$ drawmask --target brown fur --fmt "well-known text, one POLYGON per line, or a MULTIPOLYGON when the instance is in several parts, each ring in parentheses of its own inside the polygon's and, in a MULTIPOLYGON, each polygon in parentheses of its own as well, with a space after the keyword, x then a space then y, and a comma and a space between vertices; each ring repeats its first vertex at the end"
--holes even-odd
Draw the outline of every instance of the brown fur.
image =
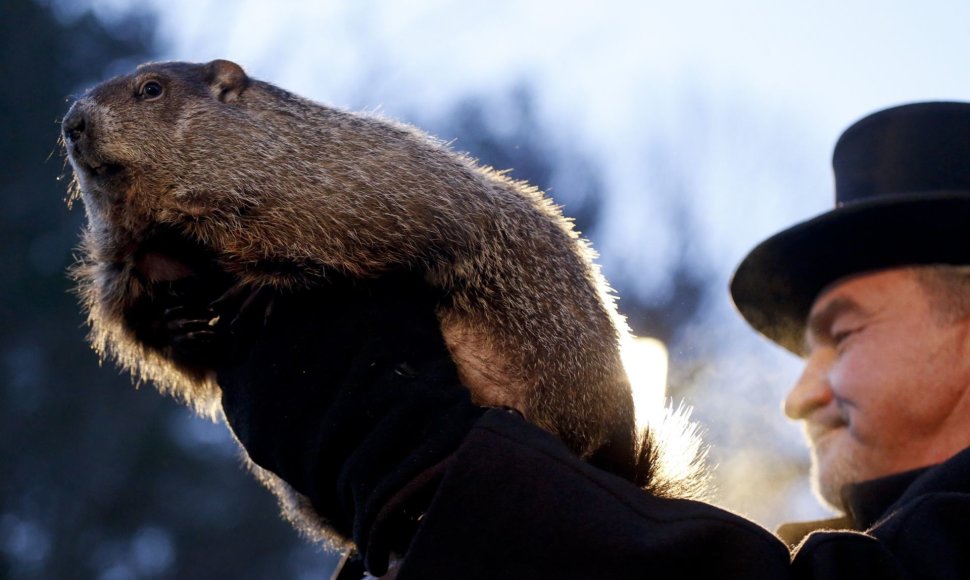
POLYGON ((403 269, 422 272, 426 280, 451 296, 438 313, 446 339, 465 381, 479 404, 515 406, 532 422, 558 435, 582 458, 611 448, 615 463, 635 463, 638 452, 630 388, 620 358, 619 343, 626 331, 590 249, 553 204, 536 189, 453 152, 442 143, 410 127, 317 104, 246 76, 239 66, 223 60, 204 64, 167 63, 143 65, 131 75, 114 78, 86 92, 74 105, 64 121, 68 153, 88 218, 76 275, 96 350, 204 412, 216 413, 219 391, 210 374, 182 367, 137 340, 125 322, 125 312, 156 283, 190 275, 180 261, 141 248, 158 226, 164 226, 209 249, 221 268, 246 285, 311 286, 332 271, 363 277, 403 269))

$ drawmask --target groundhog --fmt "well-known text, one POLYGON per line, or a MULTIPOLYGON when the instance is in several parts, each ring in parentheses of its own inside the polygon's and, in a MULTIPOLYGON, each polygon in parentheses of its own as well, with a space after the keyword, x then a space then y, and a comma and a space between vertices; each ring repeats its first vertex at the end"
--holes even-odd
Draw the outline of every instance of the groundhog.
POLYGON ((610 291, 593 262, 593 252, 550 200, 535 188, 475 162, 415 128, 375 116, 351 113, 315 103, 250 77, 234 62, 218 60, 205 64, 153 63, 94 87, 78 98, 63 121, 63 142, 75 176, 72 199, 83 199, 87 220, 75 275, 96 351, 205 413, 218 414, 219 390, 203 356, 193 357, 152 340, 149 330, 161 322, 146 319, 145 297, 169 294, 202 304, 236 288, 308 288, 325 282, 329 274, 363 278, 401 271, 415 272, 447 296, 436 312, 451 353, 476 403, 517 408, 531 422, 559 436, 578 456, 649 486, 644 446, 637 434, 630 388, 620 357, 620 345, 628 333, 610 291))

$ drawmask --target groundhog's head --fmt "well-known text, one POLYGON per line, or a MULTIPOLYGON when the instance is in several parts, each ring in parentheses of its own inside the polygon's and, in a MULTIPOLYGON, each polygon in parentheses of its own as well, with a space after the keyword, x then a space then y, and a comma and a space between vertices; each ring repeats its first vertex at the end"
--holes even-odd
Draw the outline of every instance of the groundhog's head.
POLYGON ((77 192, 83 199, 93 230, 105 229, 122 230, 137 235, 150 224, 178 221, 195 207, 211 211, 211 191, 227 190, 218 173, 212 170, 221 163, 232 165, 220 140, 236 140, 242 137, 235 132, 240 125, 236 108, 219 106, 234 101, 245 89, 249 80, 239 66, 227 61, 214 61, 206 65, 171 63, 142 65, 134 74, 118 77, 98 85, 80 97, 72 106, 63 121, 63 140, 77 180, 77 192))

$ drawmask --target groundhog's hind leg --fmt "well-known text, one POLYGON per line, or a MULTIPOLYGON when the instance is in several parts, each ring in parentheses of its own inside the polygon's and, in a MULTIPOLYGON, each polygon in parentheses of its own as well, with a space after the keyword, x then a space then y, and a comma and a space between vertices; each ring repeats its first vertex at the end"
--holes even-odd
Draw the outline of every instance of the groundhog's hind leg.
POLYGON ((463 320, 451 318, 446 315, 441 317, 443 335, 452 358, 455 362, 463 385, 471 391, 472 399, 477 405, 512 408, 525 415, 527 411, 527 385, 510 371, 510 365, 483 333, 472 328, 463 320))

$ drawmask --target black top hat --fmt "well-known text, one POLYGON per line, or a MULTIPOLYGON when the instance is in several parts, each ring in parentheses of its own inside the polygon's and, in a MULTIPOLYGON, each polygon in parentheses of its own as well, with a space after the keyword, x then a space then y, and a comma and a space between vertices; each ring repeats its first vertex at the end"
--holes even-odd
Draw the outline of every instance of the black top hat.
POLYGON ((804 354, 804 332, 807 315, 820 292, 832 283, 848 275, 887 268, 921 264, 970 264, 970 102, 929 102, 901 106, 874 113, 849 127, 836 144, 833 157, 835 180, 835 209, 778 233, 754 248, 740 264, 731 283, 731 293, 737 309, 756 330, 795 354, 804 354))

